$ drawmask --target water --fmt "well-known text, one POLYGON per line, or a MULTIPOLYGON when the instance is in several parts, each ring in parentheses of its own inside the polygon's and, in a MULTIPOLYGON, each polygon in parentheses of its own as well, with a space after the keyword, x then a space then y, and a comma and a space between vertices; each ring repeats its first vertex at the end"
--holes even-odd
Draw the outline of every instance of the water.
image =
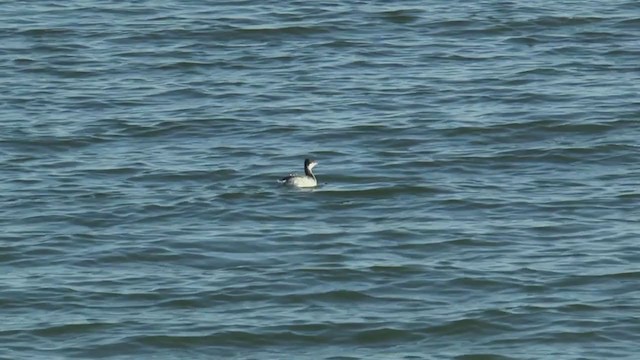
POLYGON ((636 1, 433 1, 429 2, 165 1, 4 2, 0 7, 0 122, 0 223, 3 229, 0 244, 0 359, 543 359, 636 359, 640 341, 639 149, 640 127, 640 7, 636 1), (317 158, 320 187, 309 192, 280 188, 275 180, 293 171, 301 172, 304 157, 317 158))

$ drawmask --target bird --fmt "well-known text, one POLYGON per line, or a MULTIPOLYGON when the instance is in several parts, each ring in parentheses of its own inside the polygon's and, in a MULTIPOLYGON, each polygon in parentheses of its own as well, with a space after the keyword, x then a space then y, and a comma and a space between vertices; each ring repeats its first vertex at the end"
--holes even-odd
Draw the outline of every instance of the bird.
POLYGON ((307 158, 304 163, 305 176, 291 174, 279 180, 279 182, 283 184, 300 188, 317 187, 317 180, 312 170, 318 163, 317 161, 307 158))

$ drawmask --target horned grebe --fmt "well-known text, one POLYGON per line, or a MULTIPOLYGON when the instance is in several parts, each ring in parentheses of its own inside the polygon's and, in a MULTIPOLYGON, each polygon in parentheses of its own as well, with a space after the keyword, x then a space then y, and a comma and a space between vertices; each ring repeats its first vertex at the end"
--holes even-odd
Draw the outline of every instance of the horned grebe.
POLYGON ((313 187, 317 186, 317 181, 315 176, 311 170, 317 165, 317 161, 309 159, 305 159, 304 167, 305 171, 305 175, 303 176, 292 174, 279 180, 283 184, 289 185, 302 188, 313 187))

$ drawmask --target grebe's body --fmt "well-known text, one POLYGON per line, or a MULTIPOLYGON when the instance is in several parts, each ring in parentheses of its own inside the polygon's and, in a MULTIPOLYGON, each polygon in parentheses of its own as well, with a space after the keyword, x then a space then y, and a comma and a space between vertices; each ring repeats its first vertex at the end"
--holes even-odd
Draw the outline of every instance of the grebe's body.
POLYGON ((292 186, 302 188, 306 188, 313 187, 317 186, 317 180, 315 176, 311 170, 317 165, 316 161, 309 159, 305 159, 304 167, 305 171, 305 175, 304 176, 292 174, 279 180, 281 183, 292 186))

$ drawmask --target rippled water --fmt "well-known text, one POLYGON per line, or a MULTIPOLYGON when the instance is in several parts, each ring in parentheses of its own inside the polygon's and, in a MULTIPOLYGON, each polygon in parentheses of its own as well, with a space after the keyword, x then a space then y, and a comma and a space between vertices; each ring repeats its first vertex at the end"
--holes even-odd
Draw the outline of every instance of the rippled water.
POLYGON ((112 358, 117 359, 636 359, 640 337, 640 194, 638 187, 640 172, 640 7, 636 1, 321 1, 167 1, 23 1, 0 4, 0 124, 0 222, 4 233, 0 242, 0 359, 112 358), (304 157, 317 158, 320 187, 306 192, 279 187, 275 180, 301 168, 304 157))

